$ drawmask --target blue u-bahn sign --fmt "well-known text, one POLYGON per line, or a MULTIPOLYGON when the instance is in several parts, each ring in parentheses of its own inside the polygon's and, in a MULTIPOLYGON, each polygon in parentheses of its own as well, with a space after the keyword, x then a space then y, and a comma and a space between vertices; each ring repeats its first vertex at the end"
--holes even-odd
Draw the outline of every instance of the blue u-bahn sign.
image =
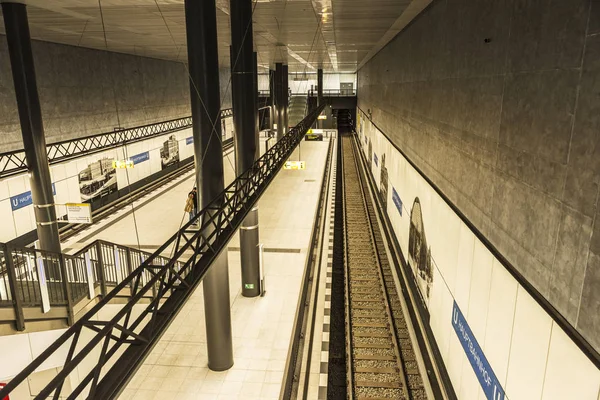
POLYGON ((402 215, 402 202, 397 192, 393 186, 392 188, 392 199, 400 215, 401 217, 402 215))
POLYGON ((502 387, 485 356, 468 324, 456 302, 454 301, 452 313, 452 324, 460 342, 471 365, 488 400, 505 400, 505 394, 502 387))
MULTIPOLYGON (((10 197, 12 212, 22 208, 33 204, 32 195, 31 190, 23 193, 10 197)), ((54 183, 52 184, 53 195, 56 195, 56 189, 54 183)))
POLYGON ((133 160, 134 165, 149 160, 150 156, 149 157, 149 152, 145 152, 138 154, 131 157, 132 162, 133 160))

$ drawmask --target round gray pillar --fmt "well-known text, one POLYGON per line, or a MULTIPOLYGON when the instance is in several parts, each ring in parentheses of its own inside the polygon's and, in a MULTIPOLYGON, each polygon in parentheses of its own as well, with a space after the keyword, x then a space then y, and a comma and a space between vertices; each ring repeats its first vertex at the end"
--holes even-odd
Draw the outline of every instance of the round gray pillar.
MULTIPOLYGON (((215 0, 185 0, 185 6, 191 105, 192 114, 196 179, 198 190, 198 208, 203 209, 224 190, 223 157, 221 140, 219 71, 218 60, 216 9, 215 0)), ((230 306, 227 251, 226 248, 212 265, 203 280, 203 287, 208 357, 208 366, 211 370, 220 371, 227 370, 233 366, 233 351, 230 306)))

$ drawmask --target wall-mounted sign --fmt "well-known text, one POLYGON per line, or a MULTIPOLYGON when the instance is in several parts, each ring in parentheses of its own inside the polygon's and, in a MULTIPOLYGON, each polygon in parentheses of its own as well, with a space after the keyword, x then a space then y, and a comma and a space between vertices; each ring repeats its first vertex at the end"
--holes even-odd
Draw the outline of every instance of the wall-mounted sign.
POLYGON ((323 139, 323 130, 321 129, 309 129, 306 135, 305 136, 305 140, 308 141, 322 141, 323 139))
POLYGON ((287 161, 284 166, 284 169, 291 170, 304 170, 305 168, 305 161, 287 161))
POLYGON ((69 223, 92 224, 91 206, 90 204, 78 203, 68 203, 65 204, 67 211, 67 219, 69 223))
POLYGON ((401 217, 402 215, 402 202, 399 196, 394 187, 392 187, 392 199, 400 215, 401 217))
POLYGON ((454 301, 452 313, 452 325, 471 365, 488 400, 504 400, 505 396, 503 388, 498 380, 471 330, 468 324, 456 302, 454 301))
MULTIPOLYGON (((32 195, 31 190, 23 193, 10 197, 12 211, 15 211, 19 209, 27 206, 33 204, 32 195)), ((53 182, 52 185, 53 195, 56 195, 56 190, 55 185, 53 182)))
POLYGON ((193 137, 187 137, 186 140, 186 145, 188 145, 193 144, 194 140, 193 141, 193 137))
POLYGON ((138 164, 148 160, 150 159, 149 152, 144 152, 133 156, 130 158, 133 162, 134 164, 138 164))
POLYGON ((121 169, 132 168, 134 167, 134 163, 133 161, 129 159, 130 160, 113 160, 112 165, 114 169, 121 169))
POLYGON ((318 118, 318 120, 326 120, 327 118, 327 116, 325 115, 319 115, 318 118))

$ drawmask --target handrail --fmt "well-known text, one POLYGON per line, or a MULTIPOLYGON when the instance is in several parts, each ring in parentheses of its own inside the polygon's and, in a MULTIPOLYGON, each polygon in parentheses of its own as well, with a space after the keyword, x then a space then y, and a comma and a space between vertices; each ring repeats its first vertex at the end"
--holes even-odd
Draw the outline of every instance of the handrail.
POLYGON ((97 363, 67 397, 76 398, 90 385, 88 398, 114 399, 166 329, 171 321, 201 281, 213 262, 224 249, 243 221, 297 146, 322 109, 321 105, 283 137, 204 208, 199 213, 93 307, 0 391, 0 398, 7 396, 49 358, 71 339, 67 357, 59 373, 39 393, 36 398, 43 399, 53 395, 57 399, 61 394, 63 382, 76 367, 101 343, 101 350, 97 363), (131 290, 131 298, 112 319, 105 321, 97 320, 93 317, 122 290, 129 286, 131 290), (132 309, 155 285, 159 285, 156 294, 140 315, 132 321, 132 309), (121 346, 127 347, 100 381, 100 372, 109 359, 117 353, 121 346), (78 350, 78 341, 84 328, 97 332, 88 343, 78 350), (165 265, 156 263, 158 256, 172 246, 173 256, 165 265), (143 280, 145 273, 151 276, 147 283, 143 280), (197 223, 201 225, 199 229, 192 227, 197 223))
MULTIPOLYGON (((46 145, 49 164, 53 164, 64 161, 86 154, 90 154, 125 144, 143 140, 153 136, 161 135, 189 128, 193 125, 190 116, 176 119, 108 132, 58 142, 46 145)), ((20 149, 0 154, 0 178, 10 176, 27 171, 27 163, 24 150, 20 149)), ((221 118, 233 116, 233 112, 230 108, 221 110, 221 118)))

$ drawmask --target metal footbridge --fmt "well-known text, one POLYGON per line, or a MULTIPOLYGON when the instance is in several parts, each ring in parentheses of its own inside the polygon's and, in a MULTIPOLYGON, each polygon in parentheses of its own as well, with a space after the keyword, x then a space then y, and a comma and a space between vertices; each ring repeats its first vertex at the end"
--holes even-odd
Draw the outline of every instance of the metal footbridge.
POLYGON ((248 169, 242 173, 207 206, 157 250, 147 258, 62 335, 0 391, 0 398, 7 396, 41 366, 48 359, 68 347, 66 357, 60 371, 37 395, 35 399, 60 398, 74 399, 83 397, 106 399, 116 398, 204 277, 211 265, 224 250, 248 213, 257 202, 304 136, 322 110, 320 105, 274 145, 248 169), (97 357, 97 363, 83 376, 79 370, 79 384, 68 393, 63 393, 63 383, 87 357, 97 357), (124 291, 130 291, 129 301, 110 319, 104 320, 98 318, 100 310, 124 291), (88 340, 82 339, 87 330, 92 331, 94 335, 88 340), (143 307, 141 314, 133 313, 135 305, 143 307), (170 258, 166 259, 161 255, 172 253, 170 258))

